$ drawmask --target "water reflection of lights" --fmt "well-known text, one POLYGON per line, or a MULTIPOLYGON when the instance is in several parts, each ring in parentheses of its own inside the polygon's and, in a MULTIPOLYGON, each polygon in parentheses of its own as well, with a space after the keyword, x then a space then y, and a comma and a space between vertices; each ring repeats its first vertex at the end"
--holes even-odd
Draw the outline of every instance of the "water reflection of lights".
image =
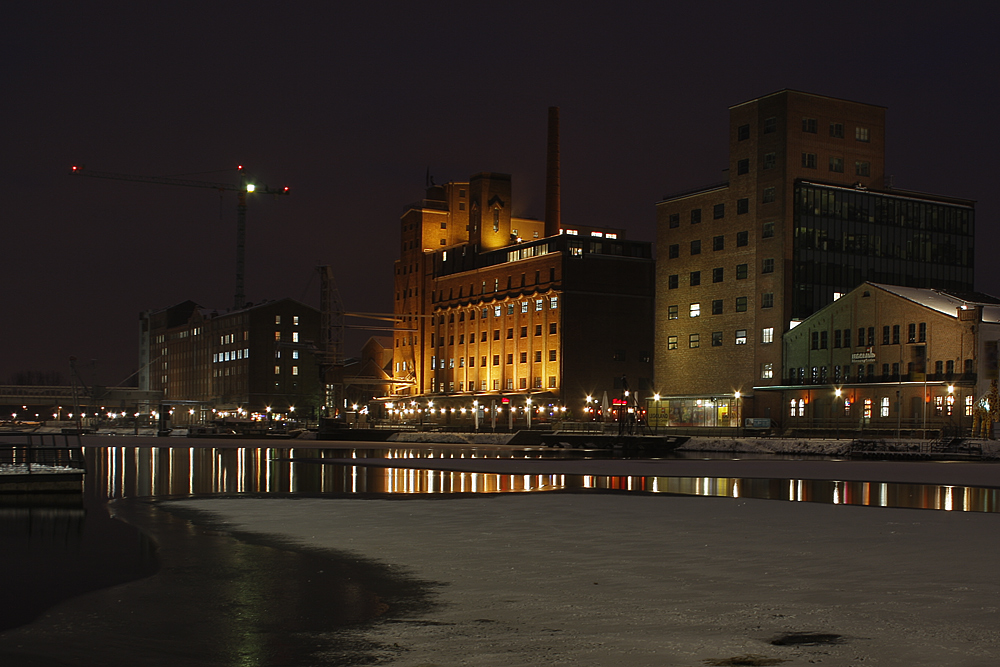
POLYGON ((294 448, 87 448, 93 459, 94 481, 107 497, 162 496, 249 493, 362 494, 471 494, 533 492, 557 490, 593 490, 780 500, 837 504, 987 512, 1000 512, 1000 489, 893 483, 734 478, 579 475, 551 474, 533 475, 420 469, 404 465, 389 467, 363 466, 353 462, 360 458, 412 459, 540 458, 532 453, 441 452, 402 448, 359 452, 294 448))

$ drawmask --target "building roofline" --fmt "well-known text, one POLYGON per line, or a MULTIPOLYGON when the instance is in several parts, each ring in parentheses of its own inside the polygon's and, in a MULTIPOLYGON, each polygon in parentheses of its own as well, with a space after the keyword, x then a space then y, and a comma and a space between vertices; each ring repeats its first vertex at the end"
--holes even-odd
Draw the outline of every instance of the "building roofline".
POLYGON ((870 103, 824 95, 793 89, 786 88, 730 106, 729 109, 732 110, 738 107, 756 102, 779 95, 791 93, 841 102, 845 102, 884 109, 889 108, 884 106, 870 103))
POLYGON ((657 202, 657 205, 670 201, 674 201, 694 196, 708 193, 728 188, 730 184, 727 180, 726 182, 718 183, 691 190, 682 191, 678 193, 664 196, 661 200, 657 202))
POLYGON ((869 192, 875 194, 888 196, 901 199, 907 199, 924 202, 942 202, 962 206, 969 208, 974 208, 975 200, 947 196, 893 188, 885 189, 878 189, 830 183, 822 181, 798 178, 796 182, 810 185, 814 185, 827 188, 853 192, 869 192))

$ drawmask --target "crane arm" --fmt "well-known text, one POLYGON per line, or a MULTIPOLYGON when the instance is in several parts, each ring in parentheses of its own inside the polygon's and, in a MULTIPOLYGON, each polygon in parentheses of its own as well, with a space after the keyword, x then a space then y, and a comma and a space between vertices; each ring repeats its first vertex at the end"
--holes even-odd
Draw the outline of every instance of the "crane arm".
POLYGON ((261 188, 246 184, 234 184, 194 180, 172 177, 150 176, 126 174, 115 172, 92 170, 88 170, 81 166, 75 165, 71 169, 71 173, 90 177, 137 182, 173 185, 189 187, 199 187, 227 191, 240 191, 257 192, 265 194, 284 195, 289 195, 289 188, 272 189, 265 185, 261 188))

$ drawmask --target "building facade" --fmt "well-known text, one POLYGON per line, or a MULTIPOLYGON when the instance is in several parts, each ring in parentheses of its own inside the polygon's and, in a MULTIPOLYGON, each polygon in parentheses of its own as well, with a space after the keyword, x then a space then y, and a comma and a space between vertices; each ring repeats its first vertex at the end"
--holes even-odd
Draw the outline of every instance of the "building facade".
POLYGON ((915 287, 971 291, 973 287, 973 202, 889 188, 885 176, 885 108, 788 90, 730 107, 730 155, 726 182, 665 198, 657 204, 656 388, 660 395, 652 419, 662 424, 721 426, 735 425, 737 393, 742 417, 776 417, 781 410, 775 396, 753 389, 782 383, 782 337, 792 326, 866 280, 915 287))
POLYGON ((140 314, 140 389, 162 392, 164 403, 173 407, 172 421, 176 424, 204 423, 223 411, 246 418, 256 415, 293 415, 296 411, 304 417, 320 406, 323 395, 315 355, 315 342, 319 337, 319 313, 316 309, 291 299, 281 299, 230 311, 205 310, 190 300, 158 311, 146 311, 140 314))
POLYGON ((510 176, 484 172, 462 182, 430 187, 424 200, 408 207, 401 220, 401 256, 395 267, 395 311, 401 324, 394 337, 393 369, 396 410, 402 405, 422 406, 431 401, 450 416, 452 408, 471 419, 471 408, 492 405, 534 406, 536 418, 582 414, 587 396, 620 393, 623 377, 636 388, 649 388, 652 375, 653 265, 651 243, 626 240, 623 229, 564 226, 546 231, 545 222, 511 216, 510 176))
POLYGON ((974 401, 989 392, 991 382, 998 378, 997 347, 1000 336, 1000 299, 986 295, 865 283, 812 315, 784 335, 785 376, 781 386, 758 389, 780 395, 785 409, 779 421, 790 428, 920 434, 928 430, 948 434, 969 433, 974 401))

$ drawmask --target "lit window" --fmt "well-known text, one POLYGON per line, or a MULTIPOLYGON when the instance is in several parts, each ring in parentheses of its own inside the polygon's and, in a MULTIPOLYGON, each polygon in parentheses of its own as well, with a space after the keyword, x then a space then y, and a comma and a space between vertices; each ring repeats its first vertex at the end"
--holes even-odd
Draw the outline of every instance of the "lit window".
POLYGON ((773 379, 773 363, 762 363, 761 378, 764 379, 773 379))
POLYGON ((578 235, 578 230, 574 230, 568 229, 566 231, 565 229, 565 234, 570 235, 578 235))
POLYGON ((691 303, 689 310, 689 316, 693 318, 700 316, 700 303, 691 303))
POLYGON ((678 343, 678 336, 668 336, 667 343, 667 350, 676 350, 678 343))
POLYGON ((281 323, 281 317, 280 315, 276 315, 275 318, 275 323, 276 325, 280 325, 281 323))
POLYGON ((694 333, 689 335, 689 348, 700 348, 700 334, 694 333))
POLYGON ((678 305, 669 305, 668 308, 668 320, 674 320, 678 319, 678 305))
POLYGON ((494 305, 493 310, 494 317, 500 317, 501 315, 501 305, 494 305))
POLYGON ((274 337, 275 341, 280 341, 281 339, 281 335, 280 331, 275 331, 274 333, 274 337))
POLYGON ((295 343, 299 342, 299 333, 297 332, 293 332, 292 335, 292 342, 296 342, 295 343))
POLYGON ((868 128, 860 127, 856 127, 856 140, 862 142, 870 142, 870 132, 868 128))
MULTIPOLYGON (((617 234, 615 233, 605 233, 605 238, 613 239, 617 239, 617 234)), ((554 383, 554 378, 550 378, 553 382, 554 383)), ((554 386, 554 384, 549 384, 551 385, 549 386, 554 386)))
POLYGON ((293 376, 297 376, 298 374, 298 366, 293 366, 292 369, 292 374, 293 376))
POLYGON ((274 373, 275 375, 279 375, 280 373, 280 367, 279 365, 275 365, 274 368, 274 373))
POLYGON ((541 311, 543 307, 543 299, 536 299, 535 304, 535 310, 537 311, 541 311))
POLYGON ((552 296, 554 297, 550 297, 550 309, 557 309, 558 305, 558 297, 556 296, 552 296))
POLYGON ((881 400, 880 413, 880 417, 890 417, 890 399, 887 397, 883 397, 881 400))
POLYGON ((735 340, 736 345, 747 345, 747 330, 737 330, 735 340))
POLYGON ((521 313, 527 313, 528 311, 528 303, 526 300, 525 302, 521 302, 520 306, 521 308, 521 313))
POLYGON ((299 316, 293 316, 293 325, 298 325, 299 323, 299 316))
POLYGON ((761 343, 773 343, 773 339, 774 331, 773 327, 770 327, 762 329, 761 343))

